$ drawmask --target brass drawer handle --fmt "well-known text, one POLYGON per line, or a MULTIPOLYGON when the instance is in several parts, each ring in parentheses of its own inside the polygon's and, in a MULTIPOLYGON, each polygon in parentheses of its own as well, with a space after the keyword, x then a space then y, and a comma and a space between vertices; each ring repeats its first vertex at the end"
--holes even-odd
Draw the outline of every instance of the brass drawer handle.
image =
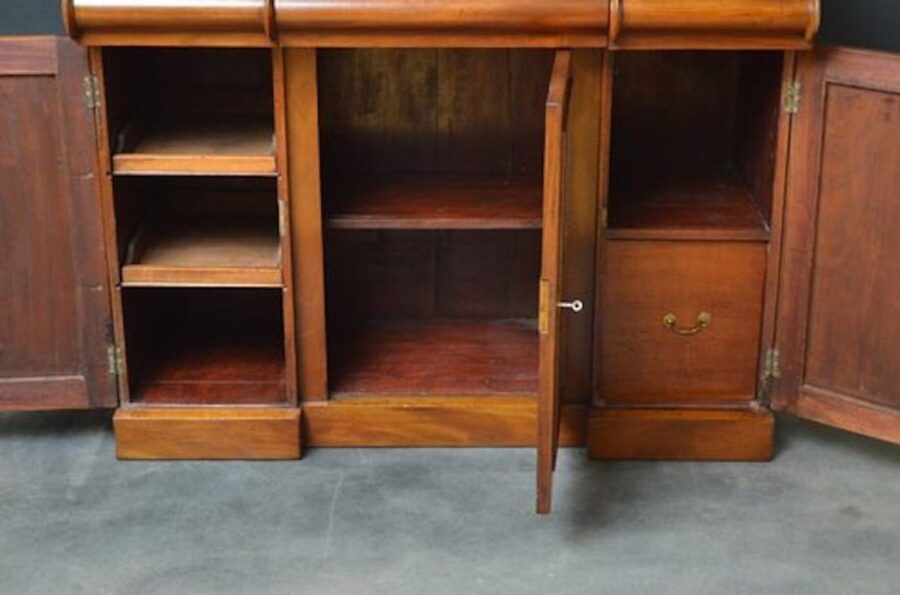
POLYGON ((677 328, 677 318, 675 314, 670 312, 664 315, 662 319, 662 323, 667 329, 676 334, 684 336, 689 336, 697 334, 707 327, 711 324, 711 314, 707 312, 700 312, 697 317, 695 326, 691 328, 677 328))

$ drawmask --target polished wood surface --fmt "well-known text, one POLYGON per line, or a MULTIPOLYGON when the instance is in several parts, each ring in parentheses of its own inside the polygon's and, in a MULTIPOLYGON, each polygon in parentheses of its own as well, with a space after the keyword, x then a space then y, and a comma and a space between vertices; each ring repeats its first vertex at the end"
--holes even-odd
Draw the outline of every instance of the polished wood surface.
POLYGON ((738 402, 748 402, 755 398, 757 383, 757 364, 764 277, 766 265, 766 245, 755 243, 616 241, 608 240, 602 265, 598 311, 603 313, 603 322, 598 339, 598 371, 597 400, 608 404, 663 405, 738 402), (675 314, 677 329, 693 328, 701 312, 712 315, 709 326, 690 336, 676 334, 664 326, 663 317, 670 313, 675 314))
POLYGON ((800 57, 797 68, 802 88, 802 109, 794 120, 791 144, 791 176, 788 183, 776 346, 781 354, 781 377, 773 386, 773 405, 807 418, 900 444, 900 331, 896 322, 900 313, 900 243, 896 232, 900 224, 900 62, 896 55, 837 49, 800 57))
POLYGON ((589 458, 596 459, 658 460, 766 461, 771 460, 773 453, 774 417, 767 410, 651 409, 593 409, 589 415, 587 444, 589 458))
POLYGON ((567 298, 562 292, 563 249, 563 230, 565 223, 565 200, 568 157, 567 136, 567 121, 571 88, 571 72, 572 54, 568 51, 558 51, 555 57, 546 101, 543 191, 543 224, 541 246, 541 266, 539 292, 538 330, 539 334, 536 511, 542 515, 550 512, 552 501, 552 485, 559 441, 560 403, 560 372, 562 319, 560 303, 567 298))
POLYGON ((163 220, 145 224, 132 239, 122 271, 122 286, 238 286, 281 287, 280 246, 277 222, 271 219, 241 217, 209 217, 205 218, 184 218, 174 221, 163 220))
POLYGON ((537 394, 538 337, 533 321, 474 321, 428 320, 424 321, 398 321, 353 325, 332 335, 330 342, 330 389, 333 397, 380 394, 393 395, 456 395, 537 394))
POLYGON ((301 455, 301 413, 299 409, 273 408, 227 408, 211 409, 189 408, 141 408, 119 409, 113 419, 116 441, 116 451, 119 459, 145 460, 168 460, 191 459, 224 460, 234 459, 259 460, 298 459, 301 455))
POLYGON ((106 356, 109 343, 110 308, 99 207, 93 121, 83 102, 83 78, 89 70, 85 53, 70 41, 51 38, 0 38, 0 102, 4 111, 0 123, 0 343, 0 409, 61 409, 114 406, 117 402, 114 380, 106 356))
MULTIPOLYGON (((304 443, 311 447, 532 447, 536 444, 536 399, 532 396, 450 397, 424 397, 382 396, 375 398, 338 399, 304 406, 304 443)), ((587 415, 585 405, 567 404, 561 408, 559 445, 569 447, 584 445, 587 415)))
POLYGON ((338 229, 536 229, 541 228, 541 194, 539 181, 479 176, 406 176, 396 175, 391 177, 365 178, 335 183, 331 188, 326 217, 328 227, 338 229))
POLYGON ((819 0, 611 0, 609 42, 612 47, 631 48, 779 48, 785 49, 809 46, 819 26, 819 0))
POLYGON ((296 313, 295 332, 297 343, 298 393, 301 401, 314 401, 327 399, 327 361, 324 264, 322 222, 322 205, 320 179, 319 104, 316 51, 307 49, 287 49, 284 56, 287 147, 287 170, 292 207, 291 215, 294 303, 296 313))
POLYGON ((515 47, 604 46, 607 30, 608 6, 606 0, 557 0, 553 2, 538 0, 338 0, 325 3, 312 0, 275 0, 275 10, 280 43, 290 46, 363 47, 383 46, 390 47, 442 46, 447 47, 515 47))
POLYGON ((212 1, 132 0, 62 0, 62 14, 67 33, 86 45, 173 46, 266 45, 271 43, 274 21, 272 0, 220 0, 212 1))

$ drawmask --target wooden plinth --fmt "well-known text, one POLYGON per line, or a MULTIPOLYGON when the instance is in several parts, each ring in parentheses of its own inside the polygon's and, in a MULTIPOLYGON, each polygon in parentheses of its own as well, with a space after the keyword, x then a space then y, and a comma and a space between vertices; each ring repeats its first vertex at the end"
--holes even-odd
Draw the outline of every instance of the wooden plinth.
POLYGON ((243 459, 247 460, 298 459, 301 455, 300 414, 299 409, 279 408, 147 408, 119 409, 113 419, 118 459, 176 460, 181 459, 243 459))
POLYGON ((593 408, 589 415, 587 440, 589 457, 593 459, 768 461, 773 457, 773 436, 774 422, 772 413, 765 410, 677 410, 655 409, 617 409, 593 408))
MULTIPOLYGON (((341 447, 463 447, 519 447, 534 446, 536 442, 536 400, 532 397, 436 397, 356 398, 304 405, 304 437, 308 446, 341 447)), ((560 443, 564 446, 580 446, 584 444, 586 408, 580 405, 563 406, 560 443)))

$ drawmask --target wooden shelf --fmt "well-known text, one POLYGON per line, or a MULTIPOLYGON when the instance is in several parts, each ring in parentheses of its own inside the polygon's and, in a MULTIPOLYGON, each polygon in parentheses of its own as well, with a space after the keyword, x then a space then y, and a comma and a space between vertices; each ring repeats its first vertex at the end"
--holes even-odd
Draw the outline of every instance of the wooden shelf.
POLYGON ((113 173, 117 175, 240 175, 273 176, 277 174, 272 119, 249 117, 221 116, 214 120, 192 119, 171 119, 149 124, 133 124, 122 133, 119 143, 121 148, 113 157, 113 173))
POLYGON ((286 399, 284 356, 282 340, 279 336, 256 332, 252 329, 232 328, 230 333, 208 329, 198 330, 189 328, 185 330, 174 329, 164 333, 165 340, 158 342, 159 347, 151 351, 147 350, 133 376, 134 383, 131 392, 131 402, 152 405, 189 405, 284 404, 286 399))
POLYGON ((338 397, 371 395, 426 396, 536 395, 538 379, 538 335, 534 321, 444 320, 415 320, 361 324, 338 330, 336 338, 329 342, 331 393, 338 397))
POLYGON ((498 229, 540 229, 542 219, 542 190, 539 180, 510 179, 474 176, 394 176, 371 179, 356 179, 346 182, 338 182, 326 187, 325 203, 328 227, 338 229, 436 229, 457 230, 498 229))
POLYGON ((262 217, 220 217, 212 218, 165 219, 143 225, 131 241, 122 274, 122 286, 217 286, 282 287, 282 275, 280 265, 280 240, 276 223, 262 217))
POLYGON ((612 239, 658 239, 766 241, 769 237, 769 229, 747 187, 735 173, 723 172, 719 174, 650 176, 636 181, 629 181, 611 190, 609 201, 609 217, 606 237, 612 239))

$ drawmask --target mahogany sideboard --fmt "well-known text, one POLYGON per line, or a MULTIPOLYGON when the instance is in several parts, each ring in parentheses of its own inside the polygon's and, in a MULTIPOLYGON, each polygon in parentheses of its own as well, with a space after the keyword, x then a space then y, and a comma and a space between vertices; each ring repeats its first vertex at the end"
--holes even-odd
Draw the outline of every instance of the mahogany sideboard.
POLYGON ((146 0, 63 0, 63 17, 71 38, 0 39, 0 271, 0 409, 116 408, 114 427, 119 458, 297 459, 305 446, 536 446, 538 512, 549 512, 557 446, 584 446, 594 459, 768 460, 773 455, 773 409, 900 444, 900 57, 883 53, 812 46, 819 16, 818 0, 250 0, 186 3, 146 0))

